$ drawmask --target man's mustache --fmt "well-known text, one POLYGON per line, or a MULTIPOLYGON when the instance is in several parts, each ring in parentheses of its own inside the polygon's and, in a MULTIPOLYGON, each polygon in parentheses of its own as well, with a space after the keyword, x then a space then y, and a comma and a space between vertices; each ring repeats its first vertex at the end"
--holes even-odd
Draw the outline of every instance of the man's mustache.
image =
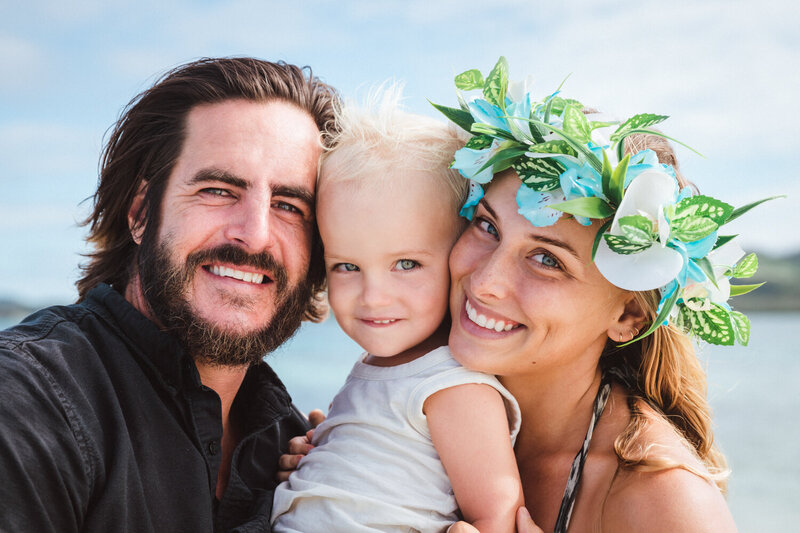
POLYGON ((282 293, 288 285, 288 276, 283 265, 278 262, 271 253, 266 251, 255 254, 249 253, 237 246, 229 244, 219 246, 190 253, 186 260, 187 272, 194 272, 198 266, 212 262, 220 262, 232 264, 238 266, 248 266, 263 271, 271 272, 269 277, 276 283, 277 292, 282 293))

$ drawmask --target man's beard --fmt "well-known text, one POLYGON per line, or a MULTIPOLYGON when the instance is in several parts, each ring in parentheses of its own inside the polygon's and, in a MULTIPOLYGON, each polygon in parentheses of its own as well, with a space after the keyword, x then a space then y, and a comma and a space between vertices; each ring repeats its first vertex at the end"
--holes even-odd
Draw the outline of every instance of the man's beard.
MULTIPOLYGON (((305 279, 293 287, 288 287, 286 269, 269 253, 250 254, 235 245, 225 245, 190 253, 183 266, 171 263, 169 239, 157 243, 156 235, 145 235, 139 250, 138 261, 139 276, 144 297, 155 317, 166 331, 177 338, 185 350, 195 361, 217 366, 235 366, 248 365, 261 361, 264 356, 288 340, 298 329, 311 296, 311 289, 305 279), (218 262, 240 266, 249 266, 272 273, 276 299, 272 318, 263 328, 247 333, 235 333, 221 330, 196 314, 186 299, 186 294, 200 264, 218 262)), ((234 306, 254 305, 246 298, 230 296, 227 303, 234 306)))

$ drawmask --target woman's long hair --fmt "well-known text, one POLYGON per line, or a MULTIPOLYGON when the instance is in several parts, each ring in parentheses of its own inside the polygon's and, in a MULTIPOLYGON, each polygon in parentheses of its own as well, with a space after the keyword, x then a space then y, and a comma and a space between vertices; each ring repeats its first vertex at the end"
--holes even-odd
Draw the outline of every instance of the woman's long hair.
MULTIPOLYGON (((729 472, 725 458, 715 445, 711 423, 711 411, 706 398, 706 374, 687 335, 671 325, 658 327, 650 336, 623 348, 617 348, 615 342, 608 343, 602 362, 606 366, 616 366, 631 378, 626 384, 630 390, 629 403, 631 418, 625 430, 615 441, 615 450, 623 467, 641 471, 658 471, 676 467, 683 468, 715 483, 724 493, 729 472), (650 422, 640 408, 642 401, 649 405, 670 422, 706 467, 705 472, 689 464, 679 462, 666 454, 659 454, 656 446, 642 447, 642 434, 650 422)), ((637 135, 629 138, 625 151, 634 153, 648 148, 657 153, 660 162, 673 166, 681 186, 690 186, 679 172, 674 152, 666 139, 651 135, 637 135)), ((660 295, 658 290, 635 293, 635 300, 645 312, 650 324, 655 318, 660 295)))

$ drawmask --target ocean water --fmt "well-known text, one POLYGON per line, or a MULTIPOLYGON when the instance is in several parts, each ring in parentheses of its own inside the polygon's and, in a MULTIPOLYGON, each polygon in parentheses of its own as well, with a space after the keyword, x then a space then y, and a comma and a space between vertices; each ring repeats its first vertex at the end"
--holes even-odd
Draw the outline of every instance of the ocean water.
MULTIPOLYGON (((732 472, 729 484, 728 502, 741 532, 746 533, 797 531, 800 521, 800 434, 800 313, 752 313, 751 318, 753 326, 750 347, 704 347, 699 355, 707 366, 710 402, 714 410, 715 435, 718 443, 727 456, 732 472)), ((339 330, 333 319, 319 324, 304 324, 295 336, 267 359, 286 384, 296 404, 306 412, 314 408, 326 409, 358 356, 360 348, 339 330)), ((0 329, 10 325, 9 320, 0 318, 0 329)))
MULTIPOLYGON (((728 459, 732 473, 729 482, 728 502, 740 532, 751 533, 797 531, 800 523, 800 421, 800 313, 751 313, 752 335, 749 347, 724 347, 704 346, 699 354, 707 369, 709 400, 713 408, 716 440, 728 459)), ((267 359, 284 381, 296 404, 305 411, 315 408, 325 411, 359 354, 360 348, 339 330, 333 319, 320 324, 305 324, 296 336, 267 359)))

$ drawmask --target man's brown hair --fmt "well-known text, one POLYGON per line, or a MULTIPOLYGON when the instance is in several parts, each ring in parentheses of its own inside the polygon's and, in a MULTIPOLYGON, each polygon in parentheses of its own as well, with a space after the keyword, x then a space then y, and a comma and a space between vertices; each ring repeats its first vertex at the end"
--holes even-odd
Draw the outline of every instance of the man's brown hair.
MULTIPOLYGON (((206 58, 183 65, 164 74, 153 87, 136 96, 126 107, 112 130, 102 155, 98 188, 93 197, 93 212, 83 223, 91 228, 87 240, 93 247, 88 264, 80 266, 83 274, 77 285, 80 301, 97 283, 106 283, 123 293, 130 279, 132 265, 136 264, 137 245, 133 242, 128 224, 128 211, 143 181, 147 188, 138 218, 146 224, 159 224, 161 202, 168 178, 182 149, 187 115, 195 106, 237 99, 256 101, 284 100, 308 112, 322 133, 335 129, 333 103, 338 99, 335 90, 312 75, 310 68, 302 68, 282 62, 273 63, 252 58, 206 58)), ((325 310, 317 296, 325 285, 325 273, 320 238, 315 228, 308 279, 313 294, 305 314, 307 319, 318 320, 323 316, 325 310)), ((323 143, 329 137, 322 134, 323 143)))

